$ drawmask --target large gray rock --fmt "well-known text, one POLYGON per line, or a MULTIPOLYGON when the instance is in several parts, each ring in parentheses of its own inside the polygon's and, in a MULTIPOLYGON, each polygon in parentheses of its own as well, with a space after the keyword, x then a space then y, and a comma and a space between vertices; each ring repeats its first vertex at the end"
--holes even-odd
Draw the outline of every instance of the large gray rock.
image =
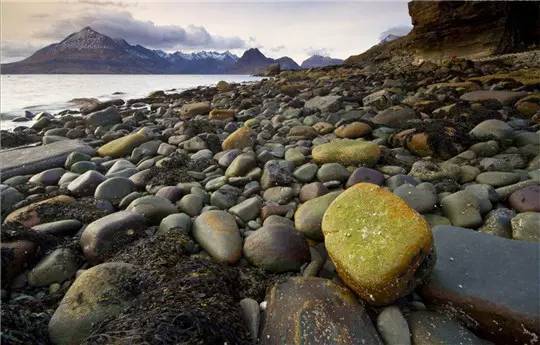
POLYGON ((473 327, 498 343, 509 344, 517 343, 521 344, 532 343, 534 338, 540 333, 540 302, 538 298, 540 294, 540 271, 537 266, 540 259, 540 244, 511 240, 467 229, 449 226, 436 226, 433 230, 437 260, 429 282, 422 288, 421 293, 426 302, 446 308, 463 318, 466 323, 473 323, 473 327))
POLYGON ((0 184, 0 203, 1 213, 4 214, 12 209, 15 204, 24 199, 24 195, 14 188, 4 184, 0 184))
POLYGON ((341 105, 340 102, 341 97, 334 95, 327 96, 317 96, 308 100, 303 107, 310 109, 315 109, 319 110, 323 112, 333 112, 338 111, 341 105))
POLYGON ((193 224, 193 235, 198 244, 203 248, 217 261, 232 264, 236 263, 240 259, 242 248, 242 239, 234 217, 225 211, 215 210, 205 212, 198 216, 193 224))
POLYGON ((162 197, 150 195, 136 199, 130 203, 126 210, 134 212, 143 215, 149 223, 157 225, 162 221, 162 219, 171 214, 178 212, 176 206, 167 199, 162 197))
POLYGON ((39 172, 52 168, 58 167, 62 167, 67 157, 71 152, 76 151, 91 155, 95 155, 95 150, 89 146, 77 140, 65 140, 63 141, 34 147, 10 149, 0 151, 0 172, 3 180, 19 175, 33 174, 39 172))
POLYGON ((50 320, 48 326, 50 340, 56 345, 77 345, 82 343, 91 333, 95 325, 109 318, 113 318, 122 312, 135 299, 139 292, 137 284, 127 286, 125 282, 133 282, 139 273, 136 266, 120 262, 108 262, 93 267, 83 272, 75 281, 63 298, 50 320))
POLYGON ((46 286, 55 283, 61 283, 75 275, 80 263, 79 256, 74 253, 70 248, 60 248, 55 250, 43 258, 28 274, 28 281, 31 286, 46 286))
POLYGON ((128 211, 120 211, 101 218, 89 224, 84 230, 79 241, 84 254, 89 261, 96 262, 102 261, 105 257, 126 244, 136 239, 143 234, 146 228, 145 223, 145 218, 140 214, 128 211))
POLYGON ((107 200, 114 204, 118 204, 123 198, 134 191, 135 191, 135 185, 129 178, 123 177, 113 177, 104 181, 98 185, 93 196, 97 199, 107 200))

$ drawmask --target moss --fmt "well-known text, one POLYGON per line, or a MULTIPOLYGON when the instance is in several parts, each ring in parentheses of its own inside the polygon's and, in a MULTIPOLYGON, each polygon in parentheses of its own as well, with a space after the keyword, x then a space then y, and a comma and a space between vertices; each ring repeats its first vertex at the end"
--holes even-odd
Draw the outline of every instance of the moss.
POLYGON ((329 163, 336 162, 348 165, 361 165, 370 167, 376 164, 380 157, 381 151, 377 144, 368 141, 358 140, 334 140, 332 142, 316 146, 312 151, 313 158, 316 163, 329 163))

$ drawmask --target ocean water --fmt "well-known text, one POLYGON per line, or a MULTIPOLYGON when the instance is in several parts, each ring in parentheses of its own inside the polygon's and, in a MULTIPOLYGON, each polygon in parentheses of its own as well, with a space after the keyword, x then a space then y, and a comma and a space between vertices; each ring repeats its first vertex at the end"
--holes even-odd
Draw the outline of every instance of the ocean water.
POLYGON ((160 90, 176 92, 200 86, 211 86, 222 80, 229 82, 250 82, 259 80, 262 78, 246 75, 83 75, 0 75, 0 128, 9 130, 17 126, 31 126, 33 121, 19 122, 12 122, 11 119, 24 115, 26 110, 36 113, 43 111, 54 113, 67 109, 78 109, 78 106, 70 101, 76 98, 96 98, 102 101, 116 98, 127 99, 143 97, 153 91, 160 90))

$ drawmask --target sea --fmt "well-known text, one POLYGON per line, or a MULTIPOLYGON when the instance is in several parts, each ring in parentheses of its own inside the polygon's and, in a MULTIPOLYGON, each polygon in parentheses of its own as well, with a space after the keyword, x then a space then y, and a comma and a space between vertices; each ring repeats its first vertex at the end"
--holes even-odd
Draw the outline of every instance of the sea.
POLYGON ((34 75, 0 75, 0 129, 11 130, 18 126, 31 126, 34 121, 12 122, 14 118, 24 116, 26 110, 36 114, 44 111, 54 114, 67 109, 78 110, 78 105, 71 101, 77 98, 95 98, 101 101, 120 98, 125 100, 135 98, 145 97, 152 91, 162 90, 166 92, 178 92, 199 86, 211 86, 222 80, 235 83, 254 82, 262 78, 248 75, 124 75, 52 74, 34 75))

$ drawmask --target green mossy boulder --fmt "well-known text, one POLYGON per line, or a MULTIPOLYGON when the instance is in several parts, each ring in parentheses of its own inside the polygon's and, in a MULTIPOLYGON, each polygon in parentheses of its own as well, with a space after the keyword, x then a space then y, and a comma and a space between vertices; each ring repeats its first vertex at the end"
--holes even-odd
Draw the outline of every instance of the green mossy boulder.
POLYGON ((379 159, 381 154, 381 151, 377 144, 368 141, 360 140, 336 140, 329 143, 319 145, 313 148, 312 155, 315 162, 320 164, 337 162, 346 165, 359 165, 371 167, 375 165, 379 159))

